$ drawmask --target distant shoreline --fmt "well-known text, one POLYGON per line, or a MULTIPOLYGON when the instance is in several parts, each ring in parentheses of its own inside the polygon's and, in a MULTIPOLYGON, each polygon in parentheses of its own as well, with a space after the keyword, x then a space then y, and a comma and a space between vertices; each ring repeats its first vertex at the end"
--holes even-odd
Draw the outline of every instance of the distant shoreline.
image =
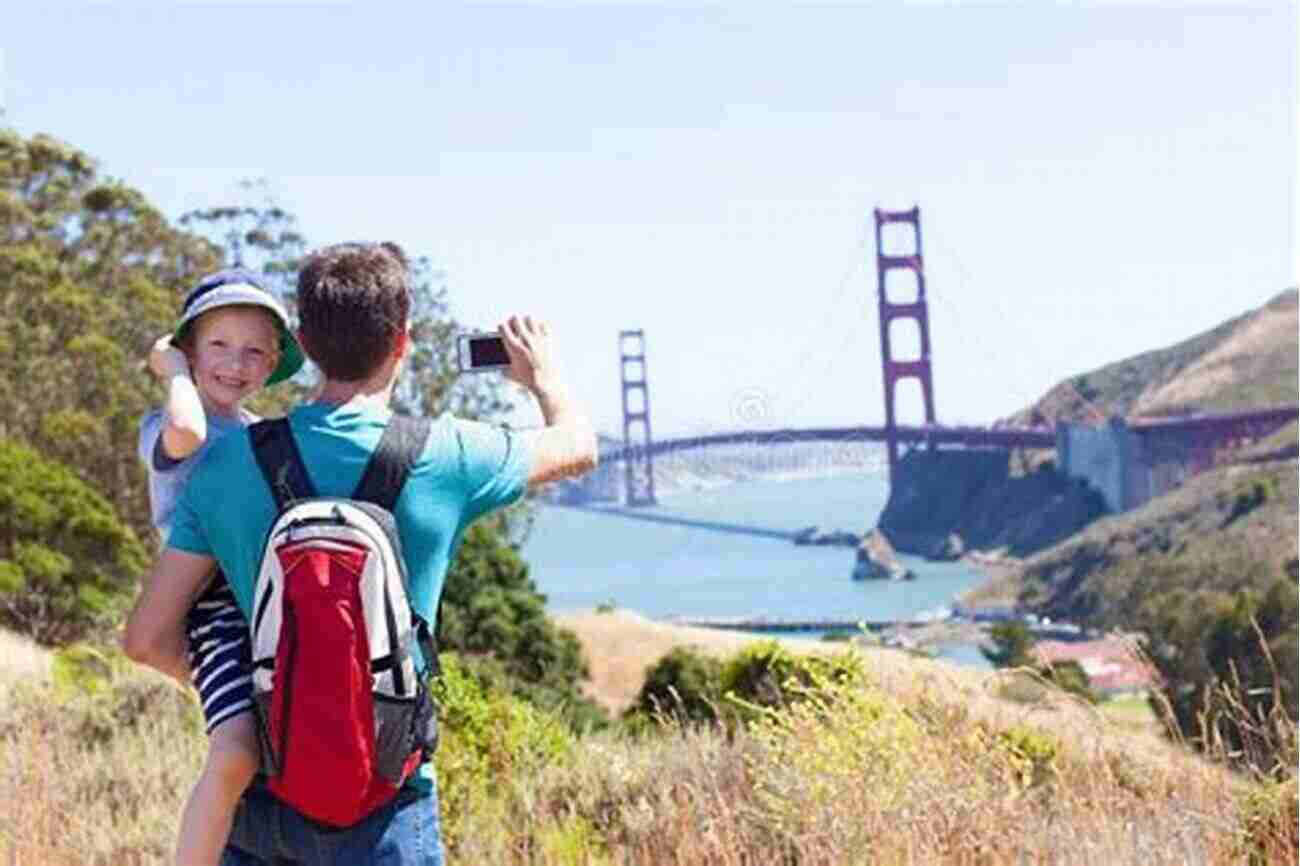
POLYGON ((866 468, 858 469, 850 467, 827 467, 821 468, 778 470, 756 470, 751 472, 713 475, 691 474, 683 481, 672 479, 657 479, 657 492, 660 497, 696 492, 710 492, 737 484, 753 481, 767 481, 779 483, 856 475, 875 477, 866 468))

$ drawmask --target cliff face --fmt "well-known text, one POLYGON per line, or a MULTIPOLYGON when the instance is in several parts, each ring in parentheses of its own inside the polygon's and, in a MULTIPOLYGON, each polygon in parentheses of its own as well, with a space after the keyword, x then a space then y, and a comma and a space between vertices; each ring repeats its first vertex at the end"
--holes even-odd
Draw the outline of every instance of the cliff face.
POLYGON ((1058 474, 1051 463, 1041 464, 1035 472, 1016 477, 1009 472, 1009 453, 1002 451, 964 450, 914 451, 903 456, 890 497, 877 525, 898 550, 910 554, 941 557, 951 546, 950 535, 956 532, 967 550, 1005 548, 1014 556, 1026 556, 1057 543, 1093 521, 1106 510, 1099 494, 1058 474))

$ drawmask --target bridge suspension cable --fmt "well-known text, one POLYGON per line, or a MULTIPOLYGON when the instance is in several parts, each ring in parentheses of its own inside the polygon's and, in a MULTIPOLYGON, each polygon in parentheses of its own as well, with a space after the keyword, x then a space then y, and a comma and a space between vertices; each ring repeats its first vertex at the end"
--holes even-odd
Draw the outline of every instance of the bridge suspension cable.
POLYGON ((856 243, 850 251, 850 258, 843 270, 831 300, 817 325, 809 331, 798 352, 792 355, 793 360, 776 382, 790 379, 786 389, 798 395, 797 401, 786 406, 786 421, 792 421, 806 404, 813 391, 813 385, 826 377, 832 365, 843 356, 855 338, 861 335, 861 324, 854 316, 863 312, 861 307, 847 314, 841 308, 846 297, 851 299, 856 296, 848 291, 855 276, 867 277, 866 265, 870 236, 866 222, 861 222, 856 243), (834 351, 827 353, 828 337, 833 337, 835 330, 843 330, 844 337, 834 351))

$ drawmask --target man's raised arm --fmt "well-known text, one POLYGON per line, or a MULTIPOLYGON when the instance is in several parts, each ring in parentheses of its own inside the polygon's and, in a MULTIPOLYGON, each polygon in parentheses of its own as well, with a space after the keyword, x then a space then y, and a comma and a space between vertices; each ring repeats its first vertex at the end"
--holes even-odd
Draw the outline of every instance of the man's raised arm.
POLYGON ((528 482, 530 486, 579 475, 594 469, 597 464, 597 441, 593 426, 585 410, 559 371, 551 353, 549 330, 544 322, 536 321, 528 316, 513 316, 499 327, 512 363, 505 376, 525 387, 538 399, 545 426, 540 429, 521 432, 532 458, 528 482))

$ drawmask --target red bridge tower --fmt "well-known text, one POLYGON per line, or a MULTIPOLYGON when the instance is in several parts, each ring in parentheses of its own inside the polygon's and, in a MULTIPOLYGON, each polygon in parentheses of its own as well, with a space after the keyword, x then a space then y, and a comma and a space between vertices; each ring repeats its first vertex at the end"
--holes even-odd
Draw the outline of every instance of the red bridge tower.
POLYGON ((919 380, 923 395, 926 426, 935 424, 928 316, 923 268, 919 206, 907 211, 885 211, 878 208, 874 210, 877 260, 880 338, 885 406, 885 427, 890 479, 892 486, 899 456, 899 446, 895 408, 895 387, 898 380, 914 378, 919 380), (918 358, 900 359, 894 356, 891 344, 891 324, 898 319, 914 319, 918 325, 920 340, 920 354, 918 358), (882 227, 892 223, 910 224, 913 229, 914 251, 909 254, 886 255, 882 241, 882 227), (887 276, 892 270, 915 273, 916 296, 892 302, 887 291, 887 276))
POLYGON ((624 439, 624 447, 630 451, 625 462, 625 477, 626 505, 631 506, 648 506, 656 504, 651 446, 650 410, 646 369, 645 338, 643 330, 621 330, 619 337, 624 439))

